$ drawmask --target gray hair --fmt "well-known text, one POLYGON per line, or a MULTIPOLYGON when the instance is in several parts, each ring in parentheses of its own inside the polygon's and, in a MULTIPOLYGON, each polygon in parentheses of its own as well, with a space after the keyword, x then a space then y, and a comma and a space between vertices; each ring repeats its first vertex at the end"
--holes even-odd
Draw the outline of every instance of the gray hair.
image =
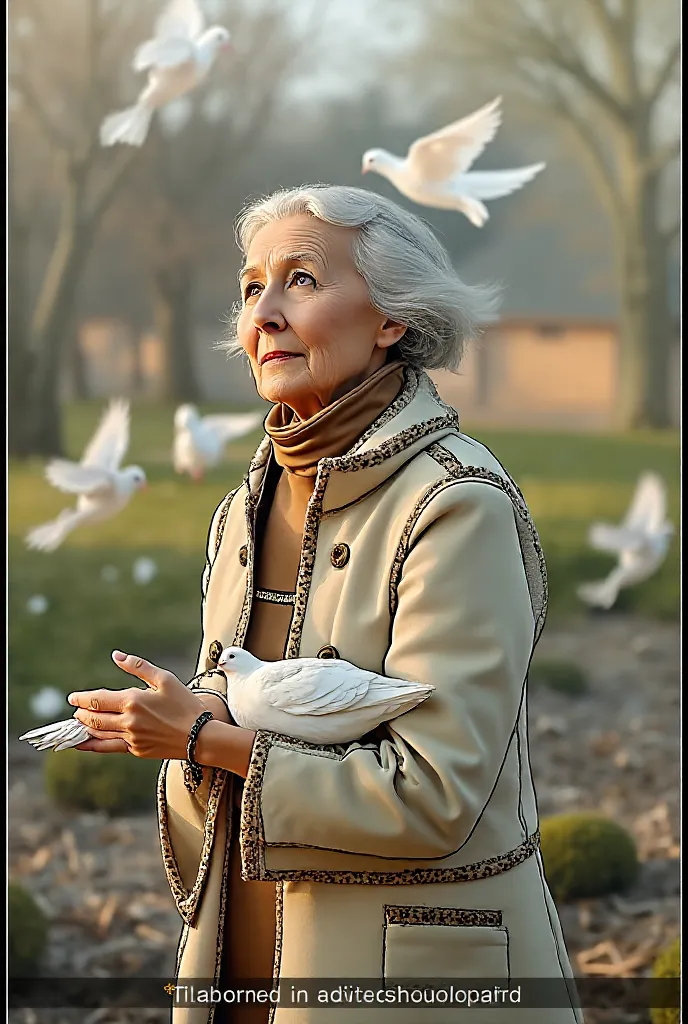
MULTIPOLYGON (((327 223, 357 230, 352 249, 355 266, 366 282, 373 307, 391 319, 408 327, 398 344, 399 356, 418 369, 458 369, 466 340, 478 334, 478 325, 495 319, 499 290, 495 285, 468 286, 458 277, 447 252, 428 225, 421 219, 385 197, 360 188, 317 184, 277 191, 247 205, 238 217, 236 231, 238 245, 245 254, 255 234, 269 223, 295 215, 308 214, 327 223)), ((242 307, 239 301, 232 309, 228 336, 221 346, 232 353, 240 350, 236 335, 236 323, 242 307)))

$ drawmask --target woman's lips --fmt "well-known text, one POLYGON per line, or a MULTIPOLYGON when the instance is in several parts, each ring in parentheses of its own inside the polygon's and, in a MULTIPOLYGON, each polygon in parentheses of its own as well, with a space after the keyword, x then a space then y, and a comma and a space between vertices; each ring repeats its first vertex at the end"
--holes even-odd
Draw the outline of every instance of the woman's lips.
POLYGON ((260 361, 260 365, 262 366, 268 362, 273 362, 277 361, 279 362, 286 361, 293 358, 297 358, 299 354, 282 351, 273 351, 265 354, 260 361))

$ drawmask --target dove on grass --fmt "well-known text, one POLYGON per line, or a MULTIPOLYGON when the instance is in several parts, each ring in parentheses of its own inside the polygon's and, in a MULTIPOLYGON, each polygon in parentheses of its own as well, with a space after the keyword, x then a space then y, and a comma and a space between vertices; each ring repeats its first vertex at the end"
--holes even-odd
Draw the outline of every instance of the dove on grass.
POLYGON ((654 473, 648 472, 640 476, 629 510, 619 526, 597 521, 590 527, 589 542, 593 548, 618 556, 618 563, 604 580, 582 584, 577 591, 579 597, 588 605, 608 610, 614 605, 621 589, 643 582, 656 571, 665 559, 674 530, 673 526, 666 518, 666 487, 661 477, 654 473))
POLYGON ((136 491, 147 486, 144 470, 135 465, 119 468, 129 444, 129 402, 116 400, 111 402, 79 463, 58 459, 51 461, 46 468, 46 477, 53 486, 64 492, 78 495, 76 508, 62 510, 56 519, 30 530, 26 538, 28 548, 49 552, 54 551, 76 527, 105 520, 117 514, 129 501, 136 491))
POLYGON ((195 88, 210 71, 219 50, 230 49, 230 33, 222 26, 213 26, 204 30, 205 19, 197 0, 171 0, 156 22, 155 36, 139 46, 135 53, 132 65, 135 71, 148 71, 148 82, 139 95, 135 105, 106 117, 101 124, 100 137, 102 146, 110 146, 119 142, 140 147, 146 139, 152 117, 156 110, 195 88))
POLYGON ((380 148, 368 150, 363 156, 362 173, 373 171, 385 177, 403 194, 418 204, 461 212, 477 227, 482 227, 490 216, 483 201, 503 197, 521 188, 546 166, 543 162, 516 169, 497 171, 469 171, 470 167, 494 136, 501 122, 501 96, 468 116, 414 142, 403 159, 380 148))
POLYGON ((186 473, 196 480, 200 480, 206 470, 218 464, 222 457, 226 444, 249 433, 263 421, 265 415, 260 412, 255 413, 200 416, 195 406, 186 403, 176 410, 174 421, 175 433, 173 458, 175 471, 180 474, 186 473))
POLYGON ((435 688, 430 685, 383 676, 338 659, 299 658, 272 662, 262 662, 243 648, 230 647, 223 650, 217 665, 227 676, 227 703, 235 722, 243 728, 274 732, 315 743, 343 743, 357 740, 382 723, 402 715, 428 698, 435 688))

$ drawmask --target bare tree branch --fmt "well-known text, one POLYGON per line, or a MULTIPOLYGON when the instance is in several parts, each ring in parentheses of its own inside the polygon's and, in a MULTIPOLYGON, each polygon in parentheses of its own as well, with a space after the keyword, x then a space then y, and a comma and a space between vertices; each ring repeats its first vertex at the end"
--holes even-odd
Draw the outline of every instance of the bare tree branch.
POLYGON ((648 157, 644 165, 645 172, 651 174, 660 172, 675 159, 679 158, 681 153, 681 141, 678 137, 660 146, 657 147, 648 157))
POLYGON ((73 143, 55 124, 42 103, 29 80, 28 76, 22 73, 13 72, 9 85, 18 92, 39 126, 55 147, 65 153, 70 153, 73 143))
POLYGON ((681 43, 679 39, 668 51, 665 59, 658 72, 654 82, 646 94, 645 98, 649 108, 653 107, 662 94, 672 75, 677 68, 681 50, 681 43))
POLYGON ((601 200, 614 220, 619 224, 623 219, 623 212, 614 175, 603 153, 602 149, 588 120, 580 115, 560 90, 552 89, 546 104, 564 119, 572 135, 577 139, 580 150, 590 170, 601 200))
POLYGON ((132 148, 126 152, 112 170, 105 183, 100 189, 98 194, 91 207, 89 218, 97 223, 100 219, 110 204, 115 194, 132 167, 139 154, 138 150, 132 148))

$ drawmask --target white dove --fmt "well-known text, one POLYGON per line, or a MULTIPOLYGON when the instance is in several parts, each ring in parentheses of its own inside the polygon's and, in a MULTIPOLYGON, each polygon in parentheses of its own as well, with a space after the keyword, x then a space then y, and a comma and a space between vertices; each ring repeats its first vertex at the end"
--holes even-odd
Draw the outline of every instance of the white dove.
POLYGON ((68 719, 48 725, 41 726, 26 733, 19 737, 20 740, 26 740, 37 750, 51 749, 57 751, 77 746, 90 738, 92 733, 75 718, 68 719))
POLYGON ((175 471, 180 474, 187 473, 195 480, 201 480, 205 470, 219 464, 226 444, 247 434, 260 424, 264 418, 264 414, 260 412, 253 413, 200 416, 195 406, 186 404, 177 408, 174 419, 175 433, 173 458, 175 471))
POLYGON ((589 542, 595 549, 618 555, 618 564, 604 580, 580 585, 577 594, 587 604, 608 610, 614 605, 620 590, 646 580, 654 573, 665 559, 674 529, 673 525, 666 520, 666 488, 662 479, 656 473, 646 472, 640 477, 629 509, 622 523, 617 526, 598 521, 590 527, 589 542))
POLYGON ((379 148, 369 150, 363 155, 362 173, 373 171, 385 177, 403 194, 418 204, 461 212, 477 227, 482 227, 490 216, 482 200, 490 200, 505 196, 520 188, 546 166, 543 162, 521 168, 499 171, 467 171, 494 136, 501 122, 500 96, 468 116, 416 141, 411 145, 404 159, 379 148))
POLYGON ((339 659, 299 658, 265 663, 242 648, 230 647, 223 650, 217 664, 227 677, 227 699, 230 711, 236 723, 244 728, 274 732, 311 742, 326 743, 344 743, 358 739, 381 724, 410 710, 429 697, 435 688, 430 685, 382 676, 339 659))
POLYGON ((205 19, 197 0, 171 0, 156 22, 155 36, 139 46, 135 53, 132 65, 135 71, 148 71, 148 81, 133 107, 108 115, 103 121, 100 130, 100 140, 103 147, 119 143, 141 146, 146 139, 153 112, 195 88, 209 72, 220 49, 230 50, 230 33, 222 26, 212 26, 204 31, 205 19))
POLYGON ((79 495, 75 508, 63 510, 56 519, 30 530, 26 538, 27 546, 31 549, 54 551, 72 530, 79 526, 108 519, 118 513, 129 501, 136 490, 143 489, 147 482, 143 469, 135 465, 119 468, 129 443, 129 402, 114 400, 110 404, 79 463, 58 459, 51 461, 46 469, 46 477, 53 486, 64 492, 79 495))

